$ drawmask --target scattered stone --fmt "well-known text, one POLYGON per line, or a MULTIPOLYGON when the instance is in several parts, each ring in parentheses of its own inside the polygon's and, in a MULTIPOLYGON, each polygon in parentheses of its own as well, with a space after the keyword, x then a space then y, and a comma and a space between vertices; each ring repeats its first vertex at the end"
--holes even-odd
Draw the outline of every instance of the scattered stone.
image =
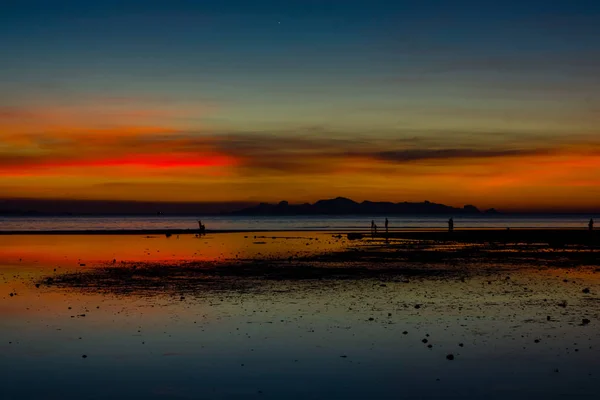
POLYGON ((447 360, 452 360, 450 361, 454 360, 455 356, 452 354, 448 354, 446 357, 447 360))
POLYGON ((359 233, 348 233, 347 236, 348 239, 351 240, 359 240, 364 238, 363 234, 359 233))
POLYGON ((583 319, 582 320, 582 325, 588 325, 591 321, 589 319, 585 318, 583 319))
POLYGON ((585 294, 589 294, 590 293, 590 289, 589 288, 585 288, 581 291, 585 294))

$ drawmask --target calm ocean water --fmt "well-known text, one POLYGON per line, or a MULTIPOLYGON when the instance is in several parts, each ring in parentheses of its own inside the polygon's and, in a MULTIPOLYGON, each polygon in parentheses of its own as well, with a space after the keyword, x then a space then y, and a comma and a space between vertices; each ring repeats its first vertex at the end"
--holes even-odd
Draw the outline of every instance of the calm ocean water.
MULTIPOLYGON (((0 231, 13 230, 25 231, 46 230, 106 230, 129 229, 196 229, 198 218, 190 216, 163 216, 91 217, 10 217, 0 217, 0 231)), ((291 217, 252 217, 230 216, 200 217, 208 230, 327 230, 350 229, 369 229, 371 220, 375 220, 379 227, 384 227, 384 216, 313 216, 291 217)), ((596 215, 504 215, 500 216, 462 216, 454 217, 456 228, 586 228, 590 217, 600 218, 596 215)), ((413 229, 446 228, 449 216, 439 215, 435 216, 389 216, 390 229, 413 229)))

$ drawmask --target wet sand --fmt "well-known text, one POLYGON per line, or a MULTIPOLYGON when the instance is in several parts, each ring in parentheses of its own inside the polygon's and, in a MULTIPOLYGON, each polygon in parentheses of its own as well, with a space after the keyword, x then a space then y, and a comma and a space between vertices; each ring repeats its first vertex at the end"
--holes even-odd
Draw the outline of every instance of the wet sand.
POLYGON ((416 232, 348 241, 347 234, 316 232, 244 233, 167 236, 162 235, 10 235, 0 242, 0 365, 6 380, 2 398, 117 398, 314 399, 471 398, 566 398, 595 396, 600 342, 597 326, 600 320, 600 254, 595 242, 576 240, 558 245, 542 239, 505 241, 497 240, 466 240, 466 236, 416 232))

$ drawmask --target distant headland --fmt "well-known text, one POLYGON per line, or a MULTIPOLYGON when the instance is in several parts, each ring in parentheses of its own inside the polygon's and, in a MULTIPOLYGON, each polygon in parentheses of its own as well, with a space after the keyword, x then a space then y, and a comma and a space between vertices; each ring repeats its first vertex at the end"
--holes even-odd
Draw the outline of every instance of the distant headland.
POLYGON ((211 216, 217 215, 226 216, 279 216, 318 215, 383 215, 406 214, 438 214, 467 215, 500 214, 494 209, 483 211, 472 205, 466 205, 461 208, 427 201, 421 202, 384 202, 364 201, 360 203, 344 197, 339 197, 331 199, 319 200, 314 203, 294 204, 284 201, 273 204, 268 203, 238 202, 188 202, 184 203, 168 202, 103 201, 99 200, 70 200, 0 199, 0 215, 11 216, 128 216, 176 215, 211 216))
POLYGON ((459 208, 427 201, 421 202, 402 202, 398 203, 365 201, 359 203, 345 197, 338 197, 333 199, 320 200, 312 204, 307 203, 301 204, 290 204, 286 201, 282 201, 276 204, 264 203, 234 211, 223 213, 225 215, 256 216, 265 216, 328 215, 374 215, 383 214, 387 215, 402 214, 451 214, 462 215, 467 214, 471 215, 484 214, 498 214, 499 212, 492 208, 482 212, 475 206, 469 205, 459 208))

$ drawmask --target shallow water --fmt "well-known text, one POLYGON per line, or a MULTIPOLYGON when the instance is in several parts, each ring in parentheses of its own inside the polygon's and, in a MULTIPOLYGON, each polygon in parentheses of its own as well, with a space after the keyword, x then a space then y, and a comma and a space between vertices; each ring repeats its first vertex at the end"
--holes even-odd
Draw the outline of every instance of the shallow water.
MULTIPOLYGON (((197 219, 201 219, 209 230, 318 230, 369 229, 372 219, 376 222, 380 228, 384 226, 384 216, 320 216, 270 217, 219 216, 201 217, 179 216, 155 216, 145 217, 135 216, 113 217, 14 217, 0 216, 0 231, 71 230, 146 230, 173 229, 194 229, 198 228, 197 219)), ((478 216, 453 216, 456 228, 586 228, 589 218, 598 216, 586 215, 480 215, 478 216)), ((390 229, 421 229, 432 228, 445 229, 450 215, 422 216, 389 216, 390 229)))
POLYGON ((94 399, 117 398, 140 399, 282 399, 311 399, 484 398, 551 399, 595 396, 599 365, 600 276, 594 268, 566 269, 519 269, 506 273, 475 275, 466 279, 411 279, 407 281, 383 281, 375 279, 320 281, 268 281, 260 292, 212 291, 182 296, 168 292, 122 295, 34 285, 43 277, 69 271, 87 271, 115 259, 122 261, 218 260, 228 258, 320 252, 346 247, 348 243, 321 232, 256 238, 245 234, 167 237, 119 236, 8 236, 0 240, 0 368, 3 374, 2 399, 94 399), (584 317, 591 323, 580 325, 584 317), (558 305, 566 299, 567 307, 558 305))
POLYGON ((342 247, 342 242, 333 239, 330 234, 294 233, 282 233, 273 234, 252 234, 238 233, 195 236, 191 234, 177 235, 168 238, 164 235, 95 235, 91 236, 79 235, 8 235, 0 238, 0 263, 19 265, 35 265, 46 266, 55 264, 60 267, 77 266, 82 263, 99 263, 113 260, 122 261, 136 261, 217 260, 225 258, 252 258, 260 255, 265 256, 272 254, 284 255, 289 254, 309 254, 331 250, 342 247))

